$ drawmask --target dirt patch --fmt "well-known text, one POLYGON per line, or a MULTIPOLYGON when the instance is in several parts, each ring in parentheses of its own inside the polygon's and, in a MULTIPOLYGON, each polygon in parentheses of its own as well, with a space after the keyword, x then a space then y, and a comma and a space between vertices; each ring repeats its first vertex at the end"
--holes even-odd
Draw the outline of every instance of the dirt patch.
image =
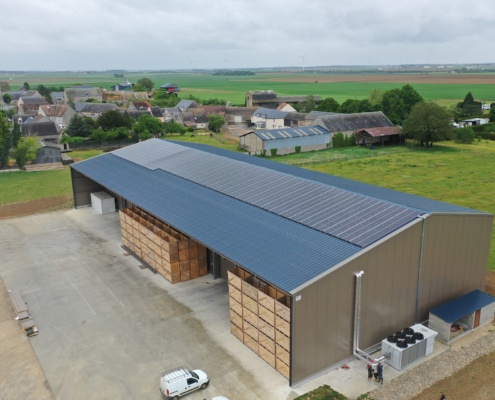
MULTIPOLYGON (((17 321, 13 320, 15 315, 12 309, 9 296, 6 288, 1 277, 0 279, 0 383, 0 399, 25 399, 34 398, 42 400, 53 400, 55 398, 48 382, 29 340, 20 327, 17 321)), ((36 340, 35 336, 32 340, 36 340)))
POLYGON ((73 206, 72 196, 58 196, 33 200, 25 202, 16 203, 0 206, 0 220, 10 218, 19 217, 28 215, 69 208, 73 206))
POLYGON ((443 392, 448 400, 464 400, 468 399, 485 400, 493 400, 495 391, 495 352, 484 356, 476 360, 453 375, 438 382, 424 391, 412 400, 439 399, 443 392))
POLYGON ((409 74, 389 74, 379 75, 371 74, 355 75, 351 74, 335 75, 326 75, 317 74, 309 76, 305 76, 294 78, 280 78, 270 79, 270 81, 277 82, 313 82, 317 81, 321 83, 356 82, 381 82, 419 84, 495 84, 495 75, 481 75, 476 74, 470 75, 455 74, 443 75, 409 74))

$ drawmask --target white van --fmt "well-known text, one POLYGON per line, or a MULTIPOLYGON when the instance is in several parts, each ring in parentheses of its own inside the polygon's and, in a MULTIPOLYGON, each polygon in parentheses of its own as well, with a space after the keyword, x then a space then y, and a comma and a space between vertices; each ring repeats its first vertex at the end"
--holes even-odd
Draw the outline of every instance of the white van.
POLYGON ((209 379, 205 372, 198 370, 191 370, 186 367, 181 367, 162 373, 160 380, 160 390, 165 400, 176 400, 186 394, 199 389, 205 389, 209 383, 209 379))

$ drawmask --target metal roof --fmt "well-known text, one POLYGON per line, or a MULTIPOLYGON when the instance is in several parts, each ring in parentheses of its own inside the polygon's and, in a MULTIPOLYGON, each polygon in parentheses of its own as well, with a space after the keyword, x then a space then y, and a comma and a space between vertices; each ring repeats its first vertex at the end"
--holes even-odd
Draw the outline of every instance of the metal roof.
POLYGON ((251 156, 242 153, 234 152, 196 143, 179 142, 183 146, 205 151, 254 165, 265 167, 277 171, 282 172, 306 179, 322 183, 378 199, 383 200, 408 207, 412 207, 425 213, 467 213, 486 214, 482 211, 476 210, 422 197, 368 184, 310 170, 268 160, 264 158, 251 156))
POLYGON ((449 323, 452 323, 460 319, 469 315, 482 308, 495 302, 495 297, 492 296, 479 290, 475 290, 435 308, 430 311, 430 313, 449 323))
POLYGON ((275 109, 271 109, 262 107, 260 107, 254 112, 253 116, 269 119, 284 119, 288 114, 288 112, 280 111, 275 109))
MULTIPOLYGON (((323 273, 361 250, 358 246, 343 241, 293 221, 169 173, 159 169, 149 169, 111 153, 70 165, 76 170, 117 194, 123 197, 222 255, 242 266, 254 274, 289 293, 294 289, 323 273)), ((140 144, 132 146, 139 148, 140 144)))
POLYGON ((113 154, 150 169, 160 169, 229 196, 238 200, 258 207, 364 248, 418 217, 422 213, 417 210, 361 195, 320 183, 300 178, 264 167, 256 166, 206 152, 188 148, 176 143, 156 139, 146 141, 137 146, 130 146, 114 151, 113 154))
POLYGON ((267 140, 282 139, 288 138, 310 136, 321 135, 325 134, 329 135, 330 133, 328 130, 320 126, 306 126, 308 127, 288 128, 284 128, 264 130, 255 130, 254 134, 263 140, 267 140))
POLYGON ((388 126, 393 126, 392 122, 387 118, 383 112, 380 111, 376 112, 369 112, 346 114, 339 114, 322 116, 315 119, 312 125, 323 125, 332 132, 341 132, 352 131, 362 129, 381 127, 388 126))
POLYGON ((389 127, 368 128, 360 130, 361 133, 365 133, 373 137, 389 136, 398 134, 399 132, 399 127, 393 126, 387 126, 389 127))

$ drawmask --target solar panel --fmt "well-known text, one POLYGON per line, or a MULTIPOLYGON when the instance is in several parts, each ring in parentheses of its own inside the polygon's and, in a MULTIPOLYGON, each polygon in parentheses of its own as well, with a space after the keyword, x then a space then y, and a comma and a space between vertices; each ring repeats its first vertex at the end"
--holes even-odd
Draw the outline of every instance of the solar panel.
POLYGON ((236 199, 362 247, 366 246, 416 218, 421 213, 416 210, 306 179, 202 151, 160 140, 150 140, 140 144, 138 148, 131 146, 117 151, 113 154, 150 169, 160 169, 236 199))

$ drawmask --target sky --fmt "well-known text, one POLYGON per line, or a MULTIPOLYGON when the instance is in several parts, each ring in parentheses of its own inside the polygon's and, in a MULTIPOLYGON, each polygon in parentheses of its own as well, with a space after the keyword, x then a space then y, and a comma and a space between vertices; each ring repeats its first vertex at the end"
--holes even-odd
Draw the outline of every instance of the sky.
POLYGON ((115 69, 138 70, 259 68, 293 66, 434 64, 490 63, 495 61, 493 38, 495 34, 495 0, 462 1, 458 0, 284 0, 217 0, 213 1, 185 0, 0 0, 0 70, 106 70, 115 69))

